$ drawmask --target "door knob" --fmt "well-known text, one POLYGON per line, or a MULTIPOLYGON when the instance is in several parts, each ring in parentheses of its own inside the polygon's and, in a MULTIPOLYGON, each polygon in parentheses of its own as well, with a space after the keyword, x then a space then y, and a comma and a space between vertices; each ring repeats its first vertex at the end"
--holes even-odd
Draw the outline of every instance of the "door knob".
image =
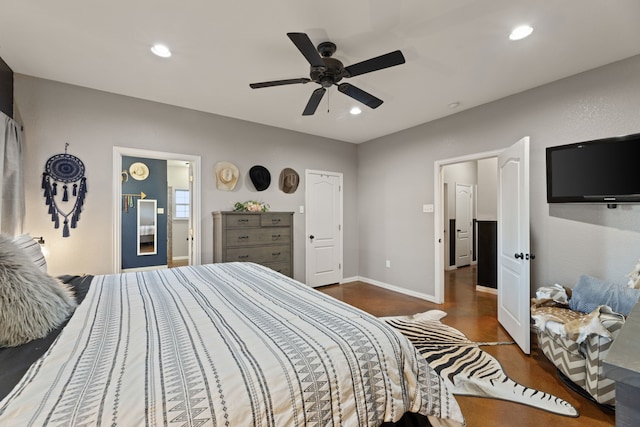
POLYGON ((524 259, 524 254, 522 253, 517 253, 513 256, 517 259, 524 259))
POLYGON ((312 240, 316 237, 313 235, 311 235, 309 236, 310 240, 312 240))

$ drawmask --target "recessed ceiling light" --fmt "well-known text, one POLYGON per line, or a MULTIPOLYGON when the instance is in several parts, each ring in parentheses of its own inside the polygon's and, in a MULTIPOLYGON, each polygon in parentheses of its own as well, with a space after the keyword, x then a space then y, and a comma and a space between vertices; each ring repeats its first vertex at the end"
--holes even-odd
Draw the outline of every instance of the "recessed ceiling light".
POLYGON ((519 26, 512 30, 511 35, 510 33, 509 38, 512 40, 520 40, 525 38, 529 36, 533 31, 533 27, 532 27, 528 25, 521 25, 523 26, 519 26))
POLYGON ((165 58, 171 57, 171 52, 167 46, 160 44, 154 44, 156 45, 152 46, 151 51, 156 55, 160 57, 165 58))
POLYGON ((358 115, 361 114, 362 110, 359 107, 355 106, 357 107, 352 107, 350 111, 350 114, 354 115, 358 115))

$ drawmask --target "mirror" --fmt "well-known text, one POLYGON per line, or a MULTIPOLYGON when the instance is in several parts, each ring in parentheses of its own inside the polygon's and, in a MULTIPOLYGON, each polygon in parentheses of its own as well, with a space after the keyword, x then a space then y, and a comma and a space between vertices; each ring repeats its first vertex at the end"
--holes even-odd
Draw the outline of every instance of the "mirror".
POLYGON ((138 199, 137 204, 137 234, 138 256, 145 255, 155 255, 157 252, 157 223, 156 219, 157 205, 157 200, 148 200, 138 199))

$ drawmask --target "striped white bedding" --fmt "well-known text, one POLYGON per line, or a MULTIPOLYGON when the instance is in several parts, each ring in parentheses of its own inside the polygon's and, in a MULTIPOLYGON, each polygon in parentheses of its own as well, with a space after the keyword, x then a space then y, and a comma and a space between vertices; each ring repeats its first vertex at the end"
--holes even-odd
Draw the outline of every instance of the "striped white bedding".
POLYGON ((228 263, 95 277, 87 296, 57 340, 0 405, 0 425, 205 426, 366 426, 399 419, 407 411, 429 415, 432 423, 440 419, 452 426, 464 423, 458 404, 437 375, 404 337, 376 318, 257 264, 228 263))

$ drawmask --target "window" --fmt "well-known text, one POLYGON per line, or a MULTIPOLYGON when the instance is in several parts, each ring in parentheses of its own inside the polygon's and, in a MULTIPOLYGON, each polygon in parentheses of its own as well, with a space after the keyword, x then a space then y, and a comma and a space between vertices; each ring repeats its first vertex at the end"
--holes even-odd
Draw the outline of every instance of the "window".
POLYGON ((188 219, 190 211, 190 197, 189 190, 184 190, 176 189, 174 193, 174 204, 175 208, 174 217, 176 219, 188 219))

